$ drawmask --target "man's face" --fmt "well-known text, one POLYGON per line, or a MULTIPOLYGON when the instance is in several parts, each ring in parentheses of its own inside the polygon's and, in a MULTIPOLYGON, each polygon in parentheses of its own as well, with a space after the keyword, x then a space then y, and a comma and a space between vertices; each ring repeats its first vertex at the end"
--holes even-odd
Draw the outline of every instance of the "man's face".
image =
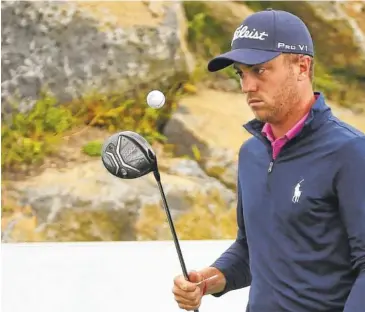
POLYGON ((248 66, 241 64, 234 64, 235 69, 240 77, 242 90, 247 96, 247 101, 256 118, 264 122, 268 122, 273 124, 278 123, 291 114, 299 100, 298 86, 294 68, 294 65, 290 66, 285 60, 283 54, 268 62, 253 66, 248 66))

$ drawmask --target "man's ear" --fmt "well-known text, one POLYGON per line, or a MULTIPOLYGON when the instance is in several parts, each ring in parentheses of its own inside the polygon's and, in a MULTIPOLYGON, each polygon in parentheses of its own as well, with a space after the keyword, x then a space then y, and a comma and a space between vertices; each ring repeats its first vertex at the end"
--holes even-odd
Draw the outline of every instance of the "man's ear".
POLYGON ((301 81, 308 79, 310 75, 310 66, 312 61, 310 57, 308 56, 301 56, 299 59, 299 71, 298 80, 301 81))

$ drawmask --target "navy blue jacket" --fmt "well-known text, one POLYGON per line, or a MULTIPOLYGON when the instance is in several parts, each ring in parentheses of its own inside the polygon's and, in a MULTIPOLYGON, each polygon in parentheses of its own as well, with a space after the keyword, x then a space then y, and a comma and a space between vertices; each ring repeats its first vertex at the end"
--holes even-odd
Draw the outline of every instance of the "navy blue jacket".
POLYGON ((249 312, 365 312, 365 135, 358 130, 336 118, 326 103, 322 94, 315 92, 320 95, 314 104, 301 132, 284 146, 276 160, 272 160, 272 150, 269 142, 261 133, 263 123, 255 119, 244 126, 253 136, 242 145, 239 153, 237 222, 238 226, 237 238, 231 247, 220 256, 212 265, 222 271, 227 281, 226 288, 213 296, 218 297, 232 290, 250 286, 249 312))

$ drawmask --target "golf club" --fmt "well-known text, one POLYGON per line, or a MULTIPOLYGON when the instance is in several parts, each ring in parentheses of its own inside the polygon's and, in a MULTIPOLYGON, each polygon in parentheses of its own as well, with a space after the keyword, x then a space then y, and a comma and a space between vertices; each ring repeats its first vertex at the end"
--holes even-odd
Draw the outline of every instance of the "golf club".
MULTIPOLYGON (((155 178, 157 182, 162 199, 163 205, 173 238, 180 263, 185 279, 189 281, 188 273, 185 264, 180 247, 172 219, 161 182, 160 175, 158 168, 156 155, 149 143, 140 135, 131 131, 122 131, 109 137, 104 143, 101 156, 105 168, 113 175, 122 179, 133 179, 141 177, 153 172, 155 178)), ((193 311, 197 312, 200 310, 195 310, 193 311)))

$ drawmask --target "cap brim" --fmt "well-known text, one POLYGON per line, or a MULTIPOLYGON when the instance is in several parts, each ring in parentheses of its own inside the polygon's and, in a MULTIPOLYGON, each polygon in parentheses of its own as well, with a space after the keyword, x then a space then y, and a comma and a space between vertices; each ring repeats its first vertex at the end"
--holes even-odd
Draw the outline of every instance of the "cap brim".
POLYGON ((225 68, 231 65, 236 62, 247 65, 254 65, 264 63, 269 61, 280 55, 283 52, 271 51, 266 51, 254 49, 237 49, 230 51, 218 56, 211 60, 208 64, 208 69, 211 73, 225 68))

